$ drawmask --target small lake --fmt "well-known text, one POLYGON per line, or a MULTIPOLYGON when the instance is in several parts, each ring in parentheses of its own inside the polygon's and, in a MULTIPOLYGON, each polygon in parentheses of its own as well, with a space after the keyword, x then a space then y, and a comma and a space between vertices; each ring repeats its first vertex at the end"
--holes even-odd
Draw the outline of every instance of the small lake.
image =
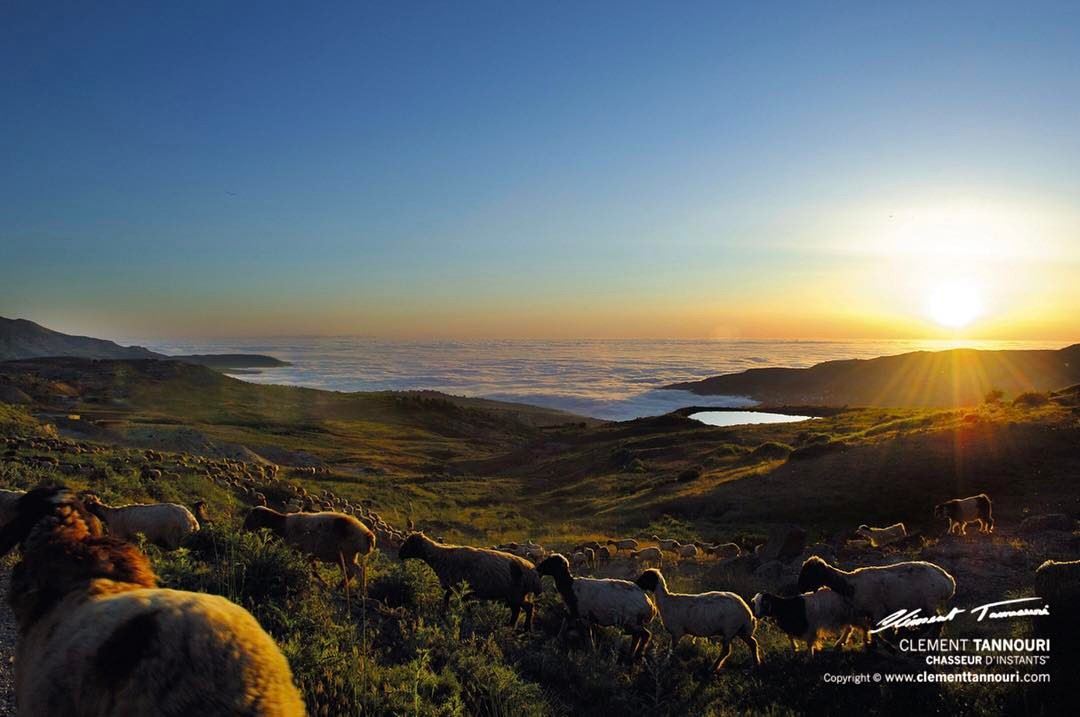
POLYGON ((816 417, 750 411, 702 411, 690 415, 689 417, 710 426, 730 426, 752 424, 766 424, 795 422, 812 420, 816 417))

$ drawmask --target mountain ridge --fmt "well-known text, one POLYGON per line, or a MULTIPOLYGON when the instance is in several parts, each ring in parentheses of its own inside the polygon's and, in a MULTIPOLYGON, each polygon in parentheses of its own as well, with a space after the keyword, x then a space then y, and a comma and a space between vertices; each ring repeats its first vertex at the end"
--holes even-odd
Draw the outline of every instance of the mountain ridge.
POLYGON ((59 357, 98 359, 143 359, 172 360, 202 365, 217 369, 240 368, 260 368, 289 365, 289 363, 271 356, 252 354, 224 354, 168 355, 152 351, 140 346, 123 346, 113 341, 91 337, 65 334, 45 327, 26 319, 11 319, 0 316, 0 361, 21 360, 38 358, 59 357))
POLYGON ((849 359, 826 361, 807 368, 755 368, 736 373, 719 375, 697 381, 669 384, 664 389, 689 391, 698 395, 724 395, 745 396, 769 404, 844 405, 884 407, 950 407, 978 404, 991 390, 1000 390, 1009 396, 1031 391, 1043 392, 1057 390, 1080 382, 1080 343, 1054 350, 1002 350, 952 349, 938 352, 920 351, 868 359, 849 359))

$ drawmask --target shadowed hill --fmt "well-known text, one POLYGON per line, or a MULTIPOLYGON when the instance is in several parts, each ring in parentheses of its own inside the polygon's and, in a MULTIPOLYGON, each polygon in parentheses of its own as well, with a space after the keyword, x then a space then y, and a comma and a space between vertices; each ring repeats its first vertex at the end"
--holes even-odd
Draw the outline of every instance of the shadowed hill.
POLYGON ((698 381, 670 385, 665 388, 691 391, 699 395, 740 395, 772 404, 846 405, 905 407, 951 407, 978 404, 990 390, 997 389, 1011 396, 1028 391, 1056 390, 1080 381, 1080 344, 1057 350, 1010 350, 990 351, 959 349, 937 352, 915 352, 866 360, 844 360, 824 362, 805 369, 783 368, 765 368, 718 376, 698 381))
POLYGON ((151 351, 139 346, 123 346, 111 341, 89 337, 69 335, 48 329, 29 320, 0 318, 0 361, 27 359, 46 357, 75 357, 93 359, 170 359, 208 366, 219 369, 234 368, 283 366, 288 363, 270 356, 241 354, 217 354, 178 356, 169 356, 151 351))

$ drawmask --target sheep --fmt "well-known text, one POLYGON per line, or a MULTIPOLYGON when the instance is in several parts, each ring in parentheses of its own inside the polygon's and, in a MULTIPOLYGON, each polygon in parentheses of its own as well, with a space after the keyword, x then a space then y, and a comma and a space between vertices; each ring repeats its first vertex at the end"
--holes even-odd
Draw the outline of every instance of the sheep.
POLYGON ((634 551, 630 554, 631 559, 641 560, 642 563, 655 565, 662 568, 663 553, 659 547, 645 547, 640 550, 634 551))
POLYGON ((433 540, 422 533, 412 533, 403 542, 398 552, 400 560, 418 559, 429 565, 437 575, 444 591, 443 610, 447 609, 453 588, 464 580, 468 585, 467 597, 471 599, 503 601, 511 610, 509 627, 515 627, 522 609, 525 613, 524 630, 531 631, 534 607, 531 596, 542 592, 541 580, 533 563, 516 555, 494 550, 444 544, 433 540))
POLYGON ((591 567, 595 568, 597 564, 597 559, 596 550, 591 547, 585 547, 582 552, 585 554, 587 565, 591 567))
POLYGON ((359 574, 362 591, 366 591, 366 557, 376 548, 376 535, 356 518, 345 514, 333 512, 283 514, 265 507, 258 506, 251 509, 244 521, 243 528, 250 531, 266 528, 308 557, 317 580, 325 586, 325 582, 314 568, 316 562, 332 563, 340 567, 343 581, 338 585, 347 591, 352 578, 359 574))
POLYGON ((15 515, 16 506, 20 498, 25 495, 25 491, 0 489, 0 527, 7 524, 15 515))
POLYGON ((695 541, 695 545, 703 552, 710 555, 715 555, 722 559, 728 559, 740 556, 742 551, 739 545, 732 542, 721 544, 719 543, 711 545, 695 541))
POLYGON ((596 564, 599 565, 608 563, 612 557, 612 550, 605 545, 595 549, 596 559, 596 564))
POLYGON ((677 552, 680 545, 679 540, 669 539, 662 539, 655 535, 652 535, 651 538, 658 546, 661 550, 671 552, 677 552))
POLYGON ((610 626, 621 628, 631 637, 630 648, 627 658, 631 663, 643 656, 652 635, 647 626, 656 615, 656 605, 640 587, 627 580, 574 577, 570 570, 569 562, 561 554, 555 553, 536 566, 537 574, 551 576, 569 612, 569 619, 587 624, 590 647, 595 645, 591 625, 610 626))
POLYGON ((15 697, 19 715, 69 715, 81 717, 115 714, 297 716, 306 712, 289 666, 278 647, 246 610, 220 596, 159 588, 148 558, 132 544, 102 533, 98 524, 73 494, 56 486, 33 489, 18 503, 16 516, 0 532, 0 556, 22 544, 22 558, 12 571, 9 599, 18 627, 15 666, 15 697))
POLYGON ((934 511, 935 517, 944 517, 948 519, 948 534, 966 535, 966 525, 976 521, 979 525, 979 533, 991 534, 994 527, 994 520, 992 516, 992 501, 984 492, 982 494, 961 499, 949 500, 935 506, 934 511))
MULTIPOLYGON (((1061 561, 1047 560, 1035 571, 1034 584, 1036 595, 1042 598, 1050 607, 1050 614, 1036 619, 1036 634, 1043 637, 1077 634, 1080 629, 1080 619, 1071 608, 1080 598, 1080 560, 1070 561, 1061 561)), ((1062 658, 1075 656, 1080 650, 1075 640, 1056 642, 1055 647, 1062 658)))
POLYGON ((871 546, 876 548, 881 547, 900 540, 907 537, 907 531, 905 526, 902 522, 883 528, 877 528, 868 526, 864 524, 859 526, 855 533, 868 540, 871 546))
POLYGON ((589 563, 587 555, 582 551, 572 553, 571 561, 575 569, 582 567, 588 567, 589 563))
POLYGON ((607 544, 615 547, 615 554, 622 550, 633 551, 638 549, 639 544, 637 540, 631 539, 622 539, 618 540, 608 540, 607 544))
POLYGON ((645 571, 635 583, 644 590, 652 592, 663 624, 671 636, 670 654, 684 635, 712 638, 719 637, 722 645, 721 654, 710 670, 714 673, 723 667, 731 652, 731 641, 736 638, 743 640, 749 649, 755 666, 761 665, 761 650, 754 635, 757 621, 746 602, 735 593, 717 591, 693 594, 670 593, 661 571, 651 569, 645 571))
POLYGON ((828 586, 851 603, 855 611, 856 618, 861 618, 864 624, 877 625, 886 617, 899 611, 920 610, 923 618, 933 616, 948 603, 955 593, 956 581, 946 570, 932 563, 919 561, 904 562, 883 566, 869 566, 847 571, 834 567, 818 556, 812 556, 803 563, 798 579, 798 589, 801 594, 828 586))
POLYGON ((847 643, 854 629, 855 617, 851 604, 836 592, 828 588, 822 588, 816 591, 790 597, 783 597, 768 593, 757 593, 752 600, 753 613, 758 619, 773 618, 779 628, 789 636, 793 650, 798 651, 797 640, 807 644, 810 656, 812 657, 822 637, 828 633, 839 633, 839 638, 833 645, 836 649, 847 643))
POLYGON ((113 507, 105 505, 94 494, 88 494, 85 498, 85 505, 88 510, 105 524, 112 535, 123 540, 133 540, 138 533, 142 533, 151 542, 170 550, 178 548, 186 537, 199 530, 201 526, 189 509, 182 505, 172 503, 138 504, 113 507))
POLYGON ((683 544, 679 546, 677 553, 680 558, 696 558, 699 552, 697 546, 690 544, 683 544))

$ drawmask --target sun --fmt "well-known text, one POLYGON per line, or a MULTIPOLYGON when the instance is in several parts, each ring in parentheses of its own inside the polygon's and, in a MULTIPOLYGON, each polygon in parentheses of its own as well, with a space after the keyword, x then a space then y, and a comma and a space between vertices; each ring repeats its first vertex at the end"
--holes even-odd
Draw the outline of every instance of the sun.
POLYGON ((983 304, 979 289, 971 282, 960 280, 949 280, 932 287, 925 300, 925 312, 928 317, 941 326, 953 329, 960 329, 969 325, 983 313, 983 304))

